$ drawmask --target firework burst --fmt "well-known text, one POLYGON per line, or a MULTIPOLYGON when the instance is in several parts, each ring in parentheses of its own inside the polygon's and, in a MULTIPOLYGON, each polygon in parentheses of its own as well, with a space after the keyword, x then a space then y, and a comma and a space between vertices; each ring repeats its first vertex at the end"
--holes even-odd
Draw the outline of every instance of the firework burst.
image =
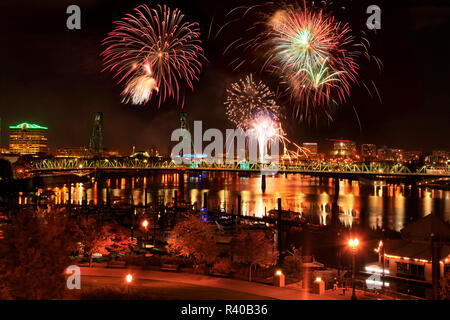
POLYGON ((311 108, 321 108, 337 101, 341 104, 349 94, 351 84, 357 81, 357 73, 358 67, 354 59, 358 51, 352 51, 353 39, 348 26, 335 21, 334 17, 327 17, 322 12, 311 9, 288 8, 275 13, 268 22, 269 32, 265 40, 261 42, 261 46, 267 47, 265 58, 268 69, 289 85, 292 97, 297 100, 306 117, 312 112, 311 108))
POLYGON ((275 96, 265 84, 260 81, 254 81, 252 73, 246 77, 246 78, 232 84, 230 88, 226 90, 228 95, 225 104, 227 109, 226 112, 229 120, 238 127, 245 130, 250 129, 255 119, 263 117, 272 119, 274 121, 279 121, 279 107, 276 102, 275 96))
POLYGON ((348 101, 353 86, 363 83, 359 76, 362 60, 375 61, 381 70, 381 61, 368 53, 369 43, 362 31, 357 37, 348 24, 340 21, 331 14, 331 5, 322 0, 320 7, 311 2, 299 5, 294 1, 288 2, 273 2, 247 7, 236 7, 227 14, 227 22, 218 30, 216 37, 235 22, 252 24, 246 28, 245 36, 236 37, 225 49, 223 54, 235 50, 243 52, 230 63, 234 70, 251 66, 257 67, 261 73, 273 75, 277 82, 282 96, 287 96, 294 107, 295 114, 299 119, 309 121, 325 115, 327 119, 332 120, 332 110, 348 101))
POLYGON ((184 102, 184 95, 180 92, 185 83, 193 91, 193 83, 198 80, 198 75, 201 71, 201 62, 204 58, 200 38, 200 31, 198 23, 191 23, 184 21, 184 15, 177 9, 172 10, 165 6, 159 6, 155 9, 151 9, 144 4, 134 9, 134 14, 127 14, 122 20, 115 22, 116 26, 103 42, 106 47, 102 54, 104 61, 105 69, 114 72, 119 84, 124 83, 125 87, 122 93, 124 102, 130 102, 134 104, 146 104, 155 94, 159 95, 158 107, 169 97, 184 102))

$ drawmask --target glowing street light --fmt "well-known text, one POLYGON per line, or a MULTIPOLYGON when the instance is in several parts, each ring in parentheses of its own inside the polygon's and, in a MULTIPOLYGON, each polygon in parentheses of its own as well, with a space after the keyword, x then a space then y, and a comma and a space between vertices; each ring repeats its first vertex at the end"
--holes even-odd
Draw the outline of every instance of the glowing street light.
POLYGON ((126 281, 128 284, 132 282, 133 278, 131 274, 127 274, 126 277, 126 281))
POLYGON ((127 295, 129 298, 129 287, 133 279, 133 276, 131 274, 127 274, 125 278, 127 286, 127 295))
POLYGON ((145 229, 146 232, 145 237, 145 254, 147 251, 148 235, 148 227, 149 223, 148 220, 145 219, 142 223, 142 225, 145 229))
POLYGON ((348 243, 351 249, 352 248, 354 250, 356 250, 358 248, 359 244, 359 240, 356 238, 352 239, 351 238, 348 242, 348 243))
POLYGON ((351 300, 356 300, 355 287, 356 267, 356 253, 360 242, 359 241, 357 237, 349 239, 348 244, 351 249, 352 249, 353 259, 353 269, 352 276, 353 288, 351 300))

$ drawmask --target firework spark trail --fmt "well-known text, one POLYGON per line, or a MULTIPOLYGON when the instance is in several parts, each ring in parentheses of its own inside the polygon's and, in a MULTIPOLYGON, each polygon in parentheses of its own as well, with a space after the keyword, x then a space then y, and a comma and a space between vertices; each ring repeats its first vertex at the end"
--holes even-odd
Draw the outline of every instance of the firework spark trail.
POLYGON ((200 31, 198 23, 192 23, 184 21, 184 15, 177 9, 172 10, 166 6, 157 6, 157 9, 151 9, 144 4, 134 9, 134 14, 126 14, 122 20, 115 22, 116 26, 113 31, 109 33, 102 43, 106 48, 101 54, 104 60, 104 70, 115 72, 114 78, 118 78, 118 84, 125 83, 125 88, 122 93, 124 102, 131 102, 135 104, 146 104, 155 93, 159 95, 158 107, 169 97, 179 102, 183 84, 185 84, 193 91, 194 81, 198 81, 198 75, 201 71, 201 62, 204 58, 200 38, 200 31))

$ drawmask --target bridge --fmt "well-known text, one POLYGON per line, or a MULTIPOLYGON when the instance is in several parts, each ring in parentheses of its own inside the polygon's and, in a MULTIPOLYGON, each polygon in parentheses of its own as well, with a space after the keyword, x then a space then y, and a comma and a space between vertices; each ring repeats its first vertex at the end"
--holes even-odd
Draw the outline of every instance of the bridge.
POLYGON ((68 171, 68 172, 104 170, 105 171, 127 171, 131 170, 168 171, 182 172, 185 171, 222 171, 239 172, 260 173, 265 170, 269 173, 271 172, 286 173, 294 173, 330 177, 351 178, 355 179, 361 177, 374 178, 418 178, 422 179, 435 178, 450 178, 450 168, 446 168, 438 170, 429 168, 425 166, 413 171, 401 164, 373 163, 356 163, 310 162, 281 163, 276 167, 272 165, 265 165, 258 163, 241 162, 233 163, 225 163, 193 162, 189 164, 177 164, 173 161, 169 160, 156 160, 132 158, 106 159, 55 158, 36 161, 26 170, 31 174, 54 173, 68 171))

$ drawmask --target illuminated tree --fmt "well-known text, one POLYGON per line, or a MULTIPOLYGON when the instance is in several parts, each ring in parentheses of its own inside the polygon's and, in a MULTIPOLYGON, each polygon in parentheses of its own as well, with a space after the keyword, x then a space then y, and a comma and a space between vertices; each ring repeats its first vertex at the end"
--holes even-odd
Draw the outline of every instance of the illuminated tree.
POLYGON ((277 262, 278 254, 274 247, 274 240, 266 232, 259 230, 251 230, 247 228, 239 227, 236 231, 235 235, 233 239, 232 248, 233 259, 237 262, 245 264, 248 266, 248 277, 249 281, 252 281, 252 269, 257 266, 264 267, 268 267, 273 265, 277 262))
POLYGON ((72 227, 63 211, 28 211, 21 211, 11 220, 11 224, 4 226, 3 231, 4 236, 0 241, 0 299, 54 299, 61 298, 65 287, 66 281, 64 273, 65 269, 71 264, 70 255, 75 249, 76 245, 71 233, 72 227))
POLYGON ((442 300, 450 300, 450 273, 447 273, 447 275, 443 277, 440 281, 440 296, 442 300))
POLYGON ((221 252, 220 248, 216 245, 216 226, 207 222, 202 221, 200 217, 195 215, 187 216, 184 221, 179 222, 174 228, 171 236, 168 241, 168 250, 173 253, 184 256, 191 256, 199 263, 205 263, 208 268, 214 263, 221 252))
POLYGON ((84 254, 89 255, 89 268, 92 264, 93 254, 109 255, 112 253, 121 254, 129 252, 131 247, 135 245, 135 242, 131 240, 124 228, 117 224, 113 223, 106 225, 101 225, 94 219, 87 220, 89 221, 83 220, 80 224, 77 231, 77 235, 82 245, 84 254))

